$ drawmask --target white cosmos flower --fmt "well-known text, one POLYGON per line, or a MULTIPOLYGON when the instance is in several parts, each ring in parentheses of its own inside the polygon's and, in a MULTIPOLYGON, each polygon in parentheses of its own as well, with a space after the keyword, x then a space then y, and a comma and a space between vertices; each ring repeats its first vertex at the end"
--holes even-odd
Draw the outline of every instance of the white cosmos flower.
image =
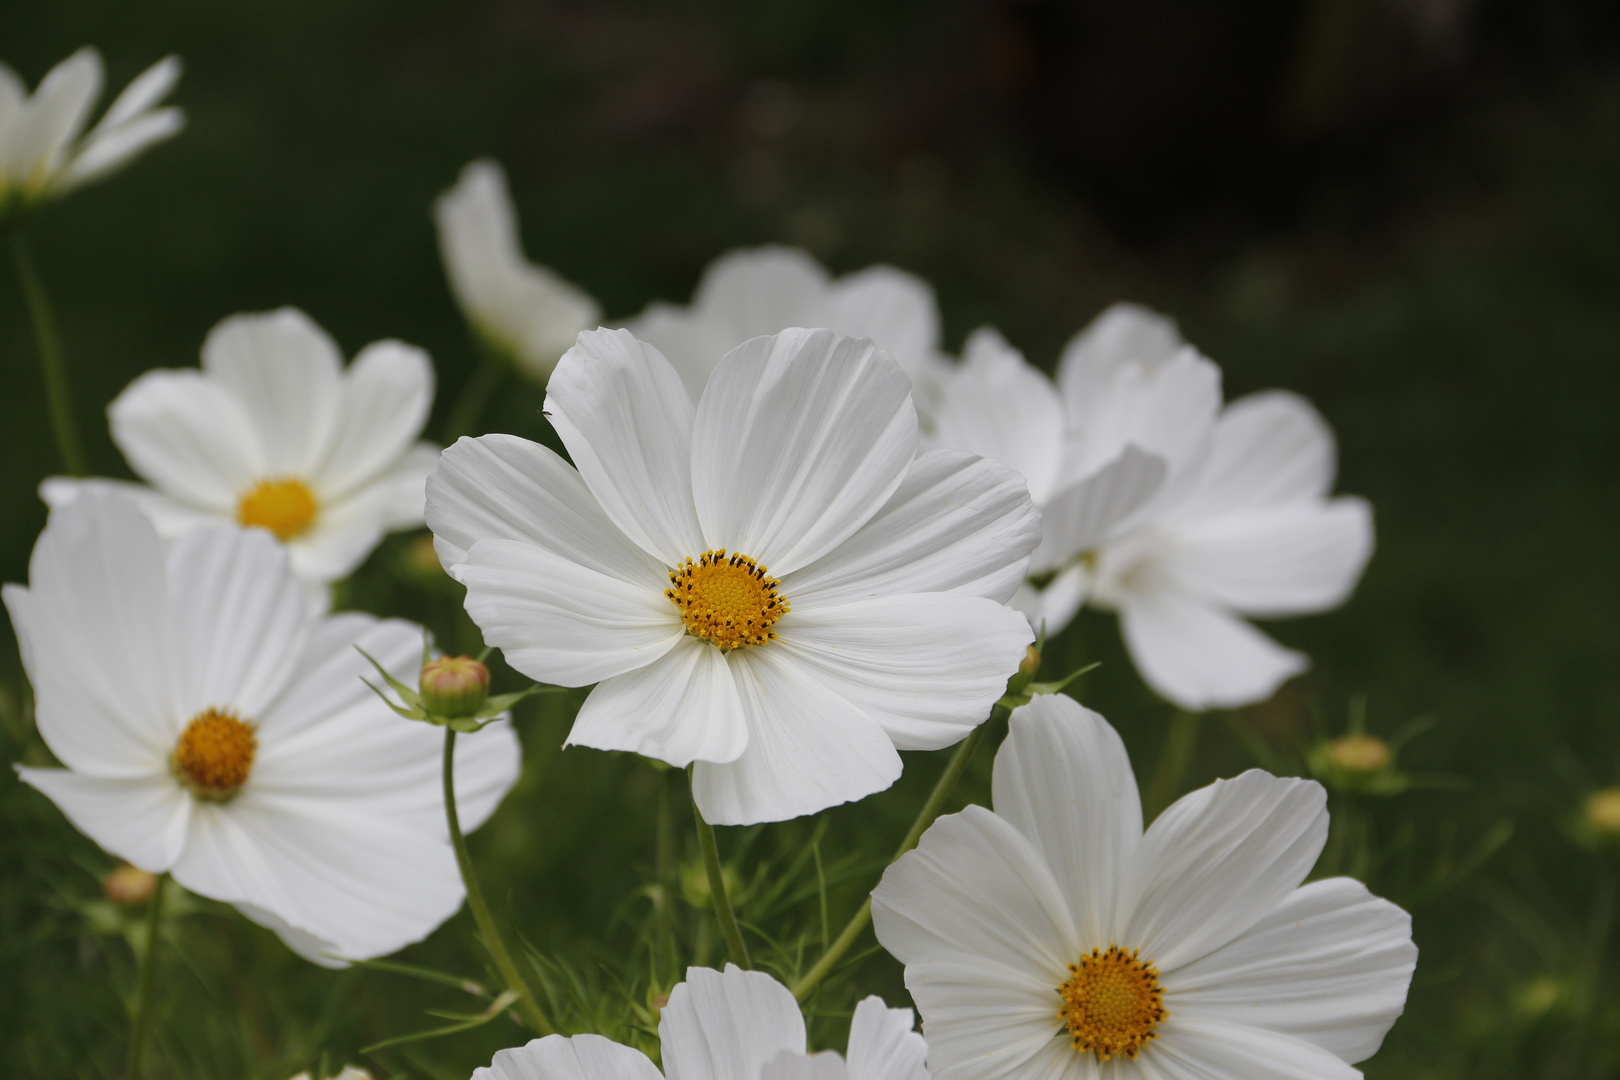
MULTIPOLYGON (((3 591, 34 691, 40 735, 66 768, 17 768, 22 779, 49 797, 75 825, 105 850, 151 873, 169 872, 187 890, 228 903, 279 934, 300 954, 326 964, 387 954, 424 937, 459 908, 464 894, 445 825, 440 773, 443 736, 436 728, 399 719, 361 680, 372 672, 357 645, 401 679, 414 682, 423 632, 412 624, 354 613, 314 615, 283 551, 266 532, 223 526, 194 530, 165 546, 144 514, 123 497, 91 492, 53 513, 32 554, 29 586, 7 585, 3 591)), ((520 748, 504 722, 457 743, 458 804, 469 829, 486 819, 517 778, 520 748)))
POLYGON ((516 215, 502 168, 493 160, 480 158, 464 167, 454 187, 441 194, 433 206, 440 248, 452 292, 473 330, 495 351, 514 360, 528 377, 543 385, 563 352, 571 346, 579 332, 598 325, 601 311, 593 298, 546 267, 530 263, 522 253, 516 215))
POLYGON ((745 340, 794 327, 826 327, 849 337, 869 338, 890 354, 912 379, 923 404, 930 404, 948 368, 940 352, 940 317, 932 288, 922 279, 893 267, 877 265, 834 279, 810 254, 794 247, 767 246, 726 252, 707 267, 688 308, 657 301, 625 325, 635 336, 657 347, 677 369, 693 398, 698 399, 721 357, 745 340))
POLYGON ((658 1020, 663 1073, 641 1052, 598 1035, 550 1036, 495 1054, 491 1066, 475 1070, 471 1080, 665 1080, 791 1080, 928 1080, 926 1043, 914 1030, 911 1009, 888 1009, 880 998, 871 995, 857 1004, 851 1024, 846 1058, 833 1051, 808 1053, 804 1019, 789 989, 765 973, 744 971, 729 963, 723 974, 707 968, 688 968, 686 981, 673 988, 658 1020))
POLYGON ((1060 361, 1057 387, 991 330, 974 334, 935 414, 935 441, 991 456, 1024 472, 1043 515, 1043 541, 1029 565, 1032 575, 1051 575, 1041 589, 1023 588, 1013 602, 1052 634, 1062 631, 1083 603, 1118 611, 1128 647, 1141 675, 1159 693, 1184 708, 1234 707, 1266 699, 1281 682, 1307 667, 1307 657, 1278 645, 1239 617, 1292 615, 1327 610, 1344 602, 1360 576, 1374 544, 1370 508, 1360 498, 1330 498, 1336 462, 1332 433, 1313 408, 1297 396, 1278 392, 1250 395, 1222 408, 1219 369, 1181 341, 1169 320, 1129 305, 1115 305, 1072 341, 1060 361))
POLYGON ((59 506, 86 490, 115 490, 134 499, 167 537, 199 525, 226 522, 266 528, 288 546, 292 570, 306 582, 321 584, 348 576, 388 532, 422 523, 425 478, 437 461, 437 447, 418 441, 434 396, 432 364, 422 350, 396 341, 378 341, 364 348, 345 370, 337 345, 300 310, 285 308, 270 313, 232 316, 215 326, 202 346, 202 370, 152 370, 134 380, 108 408, 112 436, 136 474, 151 486, 119 481, 51 478, 40 489, 49 505, 59 506))
POLYGON ((941 1080, 1345 1080, 1362 1075, 1350 1065, 1371 1056, 1402 1010, 1416 958, 1408 914, 1347 877, 1301 885, 1324 844, 1328 827, 1324 791, 1315 783, 1252 771, 1189 794, 1165 811, 1144 834, 1138 794, 1123 743, 1101 717, 1060 696, 1043 696, 1015 712, 992 774, 995 812, 976 806, 936 821, 914 850, 889 868, 872 898, 878 940, 905 965, 905 980, 923 1018, 931 1072, 941 1080))
POLYGON ((86 46, 53 67, 31 96, 13 69, 0 62, 0 218, 21 207, 52 198, 113 172, 151 145, 176 134, 184 125, 184 114, 176 107, 156 107, 177 83, 182 66, 176 56, 163 59, 139 76, 120 94, 96 126, 87 133, 83 130, 104 82, 103 62, 97 50, 86 46))
POLYGON ((709 822, 742 824, 804 815, 887 788, 901 773, 898 749, 935 749, 956 743, 984 719, 1033 638, 1026 619, 1006 606, 1038 537, 1038 519, 1019 476, 1002 466, 956 450, 916 454, 917 428, 906 375, 871 343, 820 330, 795 329, 749 341, 726 355, 695 408, 672 365, 624 329, 584 332, 552 377, 545 408, 579 471, 545 447, 507 435, 460 440, 428 482, 428 519, 442 564, 468 588, 466 610, 513 667, 537 680, 570 687, 598 683, 577 715, 568 743, 645 754, 681 767, 694 762, 694 796, 709 822))

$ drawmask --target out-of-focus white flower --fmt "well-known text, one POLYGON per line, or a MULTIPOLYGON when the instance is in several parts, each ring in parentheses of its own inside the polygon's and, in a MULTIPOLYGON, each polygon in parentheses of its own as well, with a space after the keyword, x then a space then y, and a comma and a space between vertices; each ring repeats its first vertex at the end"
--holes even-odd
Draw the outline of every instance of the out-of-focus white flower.
POLYGON ((656 302, 626 324, 635 336, 657 347, 676 368, 694 401, 698 399, 721 357, 745 340, 795 327, 826 327, 848 337, 869 338, 893 357, 911 378, 925 410, 932 402, 948 366, 940 352, 940 319, 932 288, 922 278, 881 264, 834 279, 810 254, 795 248, 767 246, 732 251, 714 260, 705 271, 689 307, 656 302))
POLYGON ((199 525, 226 522, 265 528, 288 547, 293 572, 310 584, 339 580, 353 571, 389 531, 422 523, 425 477, 436 465, 438 447, 418 440, 434 396, 434 372, 425 352, 396 341, 379 341, 364 348, 346 370, 336 344, 301 311, 287 307, 271 313, 228 317, 211 331, 202 349, 202 370, 152 370, 134 380, 109 407, 112 436, 136 474, 151 486, 113 480, 50 478, 41 486, 42 497, 54 508, 89 490, 114 490, 133 498, 167 537, 199 525))
POLYGON ((889 868, 872 898, 877 939, 905 965, 905 980, 923 1018, 931 1073, 942 1080, 1094 1080, 1360 1078, 1351 1064, 1371 1056, 1402 1011, 1417 955, 1408 914, 1347 877, 1302 884, 1328 836, 1324 791, 1314 782, 1250 772, 1189 794, 1165 811, 1145 833, 1131 765, 1118 735, 1101 717, 1060 696, 1042 696, 1014 713, 993 773, 994 812, 975 805, 935 822, 915 849, 889 868))
POLYGON ((1182 342, 1169 320, 1126 304, 1108 309, 1064 349, 1056 387, 991 330, 970 337, 961 368, 948 383, 935 416, 935 442, 986 454, 1023 471, 1043 515, 1043 542, 1031 559, 1030 574, 1046 578, 1041 588, 1024 588, 1012 602, 1050 633, 1062 631, 1083 603, 1118 611, 1133 661, 1154 690, 1185 708, 1231 707, 1263 700, 1309 661, 1275 643, 1241 619, 1324 611, 1345 601, 1372 551, 1371 509, 1360 498, 1330 498, 1336 459, 1331 431, 1307 402, 1279 392, 1252 395, 1222 408, 1219 369, 1182 342))
POLYGON ((601 311, 593 298, 546 267, 530 263, 522 252, 516 216, 503 171, 496 161, 480 158, 464 167, 455 186, 440 195, 433 206, 441 252, 452 292, 470 325, 489 348, 515 361, 526 375, 543 386, 560 357, 581 331, 597 326, 601 311))
MULTIPOLYGON (((35 695, 39 733, 66 769, 18 767, 20 778, 49 797, 79 829, 111 853, 150 873, 166 872, 194 893, 233 904, 309 959, 328 965, 387 954, 424 937, 459 908, 464 892, 448 837, 440 775, 443 738, 435 728, 399 720, 361 679, 371 671, 358 645, 399 678, 413 678, 421 657, 422 630, 411 624, 353 613, 314 615, 282 549, 265 532, 221 526, 194 530, 165 546, 147 518, 125 497, 90 492, 53 513, 31 556, 29 586, 7 585, 3 592, 35 695)), ((518 777, 520 748, 504 721, 467 740, 456 760, 458 803, 469 828, 485 821, 518 777)))
MULTIPOLYGON (((372 1076, 367 1070, 353 1066, 345 1066, 342 1071, 328 1080, 372 1080, 372 1076)), ((291 1078, 291 1080, 312 1080, 312 1073, 305 1071, 291 1078)))
POLYGON ((791 1080, 928 1080, 927 1045, 913 1030, 912 1010, 887 1008, 878 996, 867 996, 855 1008, 845 1057, 832 1050, 808 1054, 804 1019, 789 989, 765 973, 744 971, 729 963, 723 974, 707 968, 688 968, 687 980, 675 987, 660 1015, 659 1030, 664 1074, 641 1052, 596 1035, 548 1036, 495 1054, 491 1065, 475 1071, 471 1080, 665 1080, 791 1080))
POLYGON ((106 176, 155 143, 173 136, 184 126, 184 114, 176 107, 156 107, 177 83, 182 68, 178 57, 168 57, 146 70, 121 93, 94 128, 87 133, 83 130, 104 82, 103 62, 97 50, 86 46, 53 67, 31 96, 13 69, 0 62, 0 218, 106 176))
POLYGON ((902 772, 897 749, 935 749, 956 743, 983 721, 1034 637, 1024 617, 1006 607, 1038 538, 1038 519, 1021 479, 1008 468, 961 451, 916 452, 917 426, 905 373, 873 344, 822 330, 796 329, 750 341, 726 355, 695 408, 674 367, 626 330, 588 331, 560 362, 545 407, 579 471, 536 443, 500 435, 458 441, 428 482, 428 519, 443 566, 468 588, 466 610, 513 667, 540 681, 571 687, 597 683, 578 714, 568 743, 643 753, 681 767, 694 762, 693 794, 707 821, 740 825, 807 814, 887 788, 902 772))

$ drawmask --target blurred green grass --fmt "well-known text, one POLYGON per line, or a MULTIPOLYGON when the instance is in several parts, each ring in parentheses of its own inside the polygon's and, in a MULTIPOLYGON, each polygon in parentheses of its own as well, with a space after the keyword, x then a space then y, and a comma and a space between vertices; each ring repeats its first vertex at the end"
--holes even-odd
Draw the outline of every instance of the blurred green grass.
MULTIPOLYGON (((127 476, 99 410, 143 369, 193 364, 204 333, 223 315, 291 303, 305 308, 349 350, 390 335, 428 347, 442 379, 436 426, 471 367, 472 350, 442 281, 427 206, 470 157, 491 152, 509 167, 530 253, 596 293, 611 316, 630 315, 651 297, 685 298, 706 260, 737 243, 807 244, 838 271, 887 260, 936 282, 952 348, 979 322, 994 322, 1041 364, 1103 304, 1125 296, 1168 310, 1226 372, 1228 395, 1281 385, 1310 396, 1340 434, 1342 490, 1368 496, 1377 510, 1379 550, 1356 597, 1341 611, 1270 628, 1316 664, 1268 704, 1203 722, 1190 784, 1255 765, 1247 731, 1278 768, 1303 769, 1300 752, 1365 697, 1369 729, 1388 736, 1419 715, 1436 722, 1402 757, 1411 770, 1465 778, 1467 789, 1336 801, 1372 888, 1412 908, 1422 957, 1407 1014, 1366 1070, 1371 1077, 1598 1077, 1620 1069, 1620 987, 1612 956, 1615 856, 1576 845, 1565 826, 1588 787, 1620 782, 1619 424, 1615 422, 1620 307, 1620 79, 1587 70, 1466 102, 1386 157, 1382 188, 1352 170, 1320 177, 1286 224, 1217 216, 1150 242, 1128 242, 994 119, 974 114, 945 145, 906 124, 975 24, 974 4, 597 5, 403 1, 103 4, 8 4, 0 17, 4 56, 30 82, 81 43, 103 48, 115 87, 168 51, 184 55, 189 130, 118 177, 43 213, 28 228, 56 301, 95 472, 127 476)), ((633 1039, 653 962, 647 949, 660 796, 673 793, 680 857, 693 858, 678 778, 625 756, 559 749, 572 705, 551 698, 519 714, 528 763, 521 786, 473 844, 493 900, 533 942, 588 978, 591 1015, 633 1039)), ((173 923, 156 1059, 158 1076, 281 1080, 326 1052, 391 1076, 460 1077, 524 1035, 504 1019, 469 1034, 360 1058, 361 1045, 435 1024, 422 1009, 465 1007, 451 992, 378 971, 318 971, 224 909, 203 903, 173 923)), ((0 774, 0 1074, 97 1078, 118 1072, 133 964, 119 929, 86 908, 110 862, 7 770, 0 774)), ((8 368, 0 434, 0 576, 19 582, 45 513, 33 490, 56 467, 25 313, 9 272, 0 273, 0 345, 8 368)), ((1145 779, 1171 717, 1133 675, 1110 618, 1088 614, 1050 650, 1050 672, 1100 659, 1078 692, 1119 727, 1145 779)), ((817 849, 828 866, 869 866, 890 851, 944 760, 911 754, 896 789, 830 815, 817 849)), ((345 602, 464 633, 453 598, 397 576, 409 536, 382 548, 349 586, 345 602)), ((842 1046, 839 1012, 866 991, 905 1001, 898 965, 880 953, 828 986, 811 1027, 816 1044, 842 1046)), ((816 825, 803 822, 721 834, 745 881, 803 851, 816 825)), ((4 760, 40 760, 10 627, 0 643, 4 760)), ((478 976, 465 913, 402 959, 478 976)), ((485 427, 543 438, 539 389, 509 383, 485 427)), ((820 938, 815 889, 770 913, 771 930, 820 938)), ((673 902, 689 957, 719 960, 701 908, 673 902)), ((829 890, 833 932, 872 878, 869 871, 829 890)), ((988 799, 988 751, 953 800, 988 799)))

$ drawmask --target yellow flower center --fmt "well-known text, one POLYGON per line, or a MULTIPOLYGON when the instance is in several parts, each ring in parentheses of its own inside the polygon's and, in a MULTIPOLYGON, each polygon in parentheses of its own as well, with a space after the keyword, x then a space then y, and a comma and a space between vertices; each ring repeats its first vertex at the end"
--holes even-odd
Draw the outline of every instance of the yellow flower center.
POLYGON ((664 594, 678 607, 689 634, 705 639, 723 650, 758 645, 777 636, 770 628, 789 608, 788 602, 778 594, 778 583, 764 568, 747 556, 719 549, 705 552, 695 561, 689 558, 669 575, 671 586, 664 594))
POLYGON ((240 501, 237 515, 239 523, 246 527, 258 526, 269 530, 284 542, 294 538, 308 527, 318 512, 318 502, 306 483, 296 477, 260 480, 240 501))
POLYGON ((248 778, 257 748, 257 741, 253 725, 241 719, 231 711, 210 707, 192 719, 178 741, 170 759, 173 773, 199 800, 222 802, 234 796, 248 778))
POLYGON ((1101 1062, 1119 1055, 1133 1060, 1145 1045, 1156 1037, 1156 1028, 1165 1017, 1157 969, 1139 958, 1136 950, 1127 952, 1112 943, 1106 951, 1094 949, 1077 964, 1068 965, 1072 977, 1056 989, 1064 1003, 1058 1014, 1067 1026, 1074 1049, 1094 1052, 1101 1062))

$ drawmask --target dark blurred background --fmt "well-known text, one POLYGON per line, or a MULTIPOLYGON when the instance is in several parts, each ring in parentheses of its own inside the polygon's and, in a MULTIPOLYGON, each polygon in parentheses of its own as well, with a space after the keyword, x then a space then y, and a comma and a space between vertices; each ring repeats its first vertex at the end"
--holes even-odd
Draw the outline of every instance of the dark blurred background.
MULTIPOLYGON (((653 297, 685 300, 706 262, 729 247, 771 241, 805 246, 838 272, 892 262, 936 284, 952 350, 972 327, 991 321, 1048 369, 1063 341, 1108 302, 1129 298, 1167 311, 1225 370, 1229 396, 1282 385, 1314 399, 1341 437, 1341 488, 1373 500, 1380 548, 1355 599, 1339 612, 1267 628, 1313 655, 1316 667, 1265 705, 1204 722, 1189 784, 1258 764, 1302 771, 1303 751, 1364 705, 1368 730, 1390 737, 1419 717, 1434 724, 1401 753, 1419 788, 1394 798, 1336 795, 1341 865, 1413 910, 1423 955, 1407 1015, 1366 1070, 1371 1077, 1600 1077, 1620 1074, 1620 983, 1612 954, 1616 857, 1575 823, 1587 791, 1620 781, 1620 423, 1620 5, 1610 0, 784 0, 776 3, 154 0, 139 4, 14 0, 0 7, 0 54, 30 85, 80 44, 102 48, 114 89, 169 51, 183 55, 187 131, 119 175, 43 212, 26 227, 56 302, 95 473, 128 475, 101 419, 104 404, 147 367, 191 365, 207 328, 232 312, 298 304, 353 350, 391 335, 428 347, 442 377, 437 427, 474 359, 438 263, 428 204, 472 157, 490 153, 507 166, 529 254, 595 293, 611 318, 631 315, 653 297)), ((207 906, 176 924, 158 1075, 281 1080, 324 1049, 390 1076, 462 1077, 522 1035, 503 1019, 468 1036, 359 1057, 357 1047, 419 1025, 443 992, 377 972, 321 973, 266 935, 207 906)), ((639 888, 652 872, 654 807, 675 781, 628 757, 558 751, 568 707, 520 715, 531 769, 475 850, 524 933, 592 972, 634 962, 639 888)), ((0 780, 0 1073, 10 1076, 116 1076, 130 975, 122 918, 94 905, 107 859, 7 772, 0 780)), ((56 465, 26 313, 9 266, 0 272, 0 349, 5 366, 0 482, 0 577, 19 582, 45 513, 33 490, 56 465)), ((1163 744, 1170 710, 1139 686, 1108 617, 1086 616, 1052 649, 1053 670, 1098 658, 1080 693, 1120 727, 1145 777, 1163 744)), ((832 816, 824 848, 866 860, 831 897, 836 928, 942 765, 916 754, 896 790, 832 816)), ((348 603, 451 625, 456 598, 409 583, 409 536, 384 546, 344 595, 348 603)), ((42 760, 9 627, 0 646, 5 761, 42 760)), ((879 954, 829 996, 812 1037, 841 1047, 837 1013, 860 987, 905 1000, 897 966, 879 954)), ((804 823, 724 836, 744 876, 777 867, 808 835, 804 823)), ((539 437, 541 390, 509 385, 483 426, 539 437)), ((406 958, 469 969, 465 914, 406 958)), ((987 797, 988 753, 956 799, 987 797)), ((815 921, 814 903, 779 917, 815 921)))

